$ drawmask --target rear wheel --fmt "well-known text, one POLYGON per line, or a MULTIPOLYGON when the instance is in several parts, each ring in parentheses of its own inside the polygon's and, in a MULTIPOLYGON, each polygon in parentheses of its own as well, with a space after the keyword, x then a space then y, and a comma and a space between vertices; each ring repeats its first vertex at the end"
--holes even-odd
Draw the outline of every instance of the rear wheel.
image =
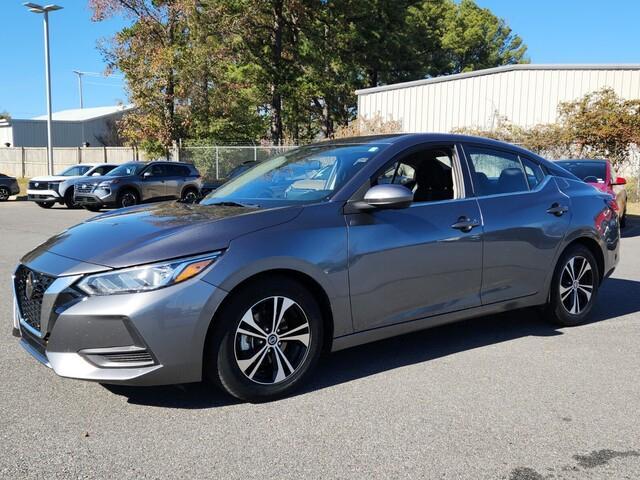
POLYGON ((183 191, 181 198, 182 201, 186 203, 195 203, 198 199, 198 191, 194 188, 188 188, 183 191))
POLYGON ((314 368, 320 356, 323 338, 322 315, 317 302, 311 293, 299 283, 287 277, 275 276, 264 281, 252 283, 235 292, 214 322, 205 354, 205 365, 207 378, 220 386, 231 395, 246 401, 257 402, 273 400, 289 394, 301 385, 308 377, 314 368))
POLYGON ((53 207, 54 203, 55 202, 36 202, 38 206, 42 208, 49 209, 53 207))
POLYGON ((8 188, 1 186, 0 187, 0 201, 4 201, 8 200, 10 196, 10 192, 8 188))
POLYGON ((591 311, 595 302, 599 285, 599 273, 597 263, 594 256, 589 249, 582 245, 574 245, 565 251, 558 262, 552 281, 549 302, 545 311, 555 323, 564 326, 574 326, 583 323, 591 311))
POLYGON ((139 202, 139 197, 137 193, 133 190, 128 189, 123 191, 118 195, 117 200, 117 204, 119 208, 123 208, 137 205, 139 202))

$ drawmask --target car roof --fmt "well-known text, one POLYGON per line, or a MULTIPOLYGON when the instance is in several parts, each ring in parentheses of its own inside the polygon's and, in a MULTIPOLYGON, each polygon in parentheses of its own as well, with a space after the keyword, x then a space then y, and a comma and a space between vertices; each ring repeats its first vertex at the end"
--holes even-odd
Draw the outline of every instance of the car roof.
POLYGON ((555 160, 556 163, 605 163, 608 161, 604 159, 561 159, 559 160, 555 160))

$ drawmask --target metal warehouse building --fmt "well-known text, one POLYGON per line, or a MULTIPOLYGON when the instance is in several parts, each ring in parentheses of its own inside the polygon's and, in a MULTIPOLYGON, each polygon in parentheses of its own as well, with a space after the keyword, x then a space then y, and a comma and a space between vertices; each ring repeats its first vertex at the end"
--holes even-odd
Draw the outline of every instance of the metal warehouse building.
POLYGON ((608 87, 625 99, 640 99, 640 65, 544 65, 518 64, 477 71, 365 89, 357 91, 358 99, 358 116, 365 118, 372 118, 378 115, 385 120, 401 121, 403 132, 449 132, 457 128, 469 127, 488 130, 493 128, 501 116, 514 124, 525 127, 557 121, 557 108, 560 103, 577 99, 588 93, 608 87))
MULTIPOLYGON (((111 106, 79 109, 63 110, 52 114, 52 142, 54 147, 80 147, 86 142, 93 146, 113 146, 113 125, 133 106, 111 106)), ((29 119, 20 119, 0 120, 0 147, 8 145, 12 147, 47 147, 47 116, 43 115, 29 119)))

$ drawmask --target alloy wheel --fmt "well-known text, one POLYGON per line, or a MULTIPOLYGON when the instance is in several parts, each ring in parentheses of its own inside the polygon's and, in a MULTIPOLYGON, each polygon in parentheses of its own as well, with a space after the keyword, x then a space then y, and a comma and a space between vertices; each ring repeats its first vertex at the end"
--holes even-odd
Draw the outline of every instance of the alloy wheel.
POLYGON ((127 192, 122 195, 121 200, 121 206, 124 207, 128 207, 136 205, 137 201, 136 197, 133 193, 129 192, 127 192))
POLYGON ((197 195, 194 191, 190 190, 184 195, 183 200, 186 203, 195 203, 197 200, 197 195))
POLYGON ((594 288, 594 273, 588 260, 582 256, 574 256, 567 262, 562 271, 559 288, 560 298, 564 308, 569 313, 573 315, 578 315, 582 313, 589 304, 591 300, 594 288))
POLYGON ((8 194, 10 193, 8 189, 4 187, 0 187, 0 201, 7 201, 10 195, 8 194))
POLYGON ((246 378, 256 383, 273 385, 280 383, 289 378, 304 362, 307 356, 311 340, 311 332, 307 315, 297 303, 289 298, 280 296, 272 296, 258 302, 245 312, 236 330, 234 350, 237 365, 246 378))

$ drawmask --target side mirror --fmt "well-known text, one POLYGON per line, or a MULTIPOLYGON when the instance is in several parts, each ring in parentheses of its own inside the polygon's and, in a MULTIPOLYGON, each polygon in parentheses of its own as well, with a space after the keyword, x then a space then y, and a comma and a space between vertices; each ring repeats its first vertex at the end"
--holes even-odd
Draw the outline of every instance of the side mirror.
POLYGON ((153 174, 149 171, 145 172, 144 171, 143 178, 144 179, 146 179, 151 177, 152 175, 153 174))
POLYGON ((363 200, 352 205, 358 210, 363 211, 377 209, 401 209, 409 207, 413 201, 413 192, 403 185, 393 184, 382 184, 371 187, 366 193, 363 200))
POLYGON ((613 185, 626 185, 626 179, 622 177, 617 177, 612 184, 613 185))

